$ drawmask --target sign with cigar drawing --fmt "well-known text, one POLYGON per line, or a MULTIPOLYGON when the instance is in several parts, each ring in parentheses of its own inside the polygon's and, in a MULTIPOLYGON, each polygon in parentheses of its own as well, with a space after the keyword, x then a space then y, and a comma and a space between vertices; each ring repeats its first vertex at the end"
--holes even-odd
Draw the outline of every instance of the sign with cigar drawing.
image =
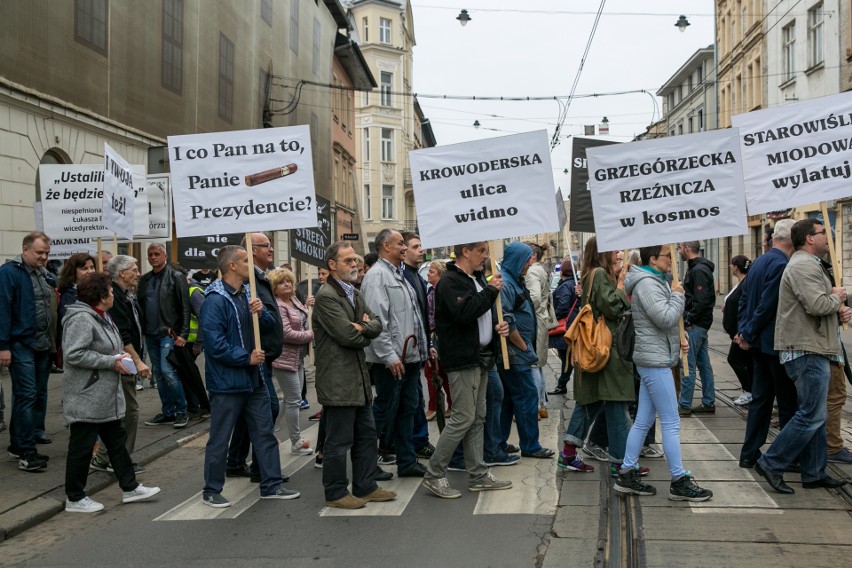
POLYGON ((176 235, 180 237, 202 236, 214 233, 238 233, 315 227, 317 223, 317 205, 315 192, 309 126, 301 126, 174 136, 168 138, 176 235))

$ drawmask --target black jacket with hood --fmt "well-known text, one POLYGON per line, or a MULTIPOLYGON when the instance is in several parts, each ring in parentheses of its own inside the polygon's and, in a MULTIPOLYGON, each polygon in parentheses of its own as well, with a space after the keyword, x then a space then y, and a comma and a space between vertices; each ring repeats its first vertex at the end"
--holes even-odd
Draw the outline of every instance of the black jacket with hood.
POLYGON ((683 286, 685 291, 686 303, 684 315, 684 325, 695 325, 704 329, 709 329, 713 321, 713 311, 715 307, 715 283, 713 274, 716 266, 710 261, 701 256, 688 260, 688 269, 683 281, 683 286))

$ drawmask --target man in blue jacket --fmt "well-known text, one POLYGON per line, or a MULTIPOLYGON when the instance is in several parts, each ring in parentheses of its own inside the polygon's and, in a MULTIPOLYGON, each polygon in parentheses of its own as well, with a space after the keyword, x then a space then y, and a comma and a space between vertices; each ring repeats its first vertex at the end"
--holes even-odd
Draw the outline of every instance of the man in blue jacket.
POLYGON ((9 427, 11 444, 8 449, 10 456, 19 460, 19 470, 36 471, 46 467, 48 458, 36 451, 36 443, 50 443, 44 432, 47 403, 47 387, 51 364, 51 343, 50 330, 55 328, 56 322, 54 285, 45 268, 50 250, 50 240, 43 232, 33 232, 24 237, 20 256, 0 267, 0 365, 9 369, 12 382, 12 409, 9 427))
POLYGON ((270 333, 276 321, 259 299, 249 300, 249 292, 246 284, 250 270, 246 249, 235 246, 226 246, 219 251, 218 264, 223 278, 211 284, 205 291, 206 299, 202 307, 200 324, 205 338, 205 371, 211 406, 210 431, 205 453, 203 503, 215 508, 229 507, 231 502, 221 495, 224 484, 228 445, 237 418, 242 414, 246 422, 251 443, 255 450, 261 476, 260 491, 261 499, 293 499, 299 497, 300 493, 280 487, 283 481, 277 440, 274 436, 266 382, 272 379, 264 374, 265 353, 255 343, 252 325, 252 314, 259 314, 260 334, 270 333))
POLYGON ((794 220, 784 219, 777 222, 772 239, 772 248, 756 259, 749 270, 748 277, 743 281, 738 313, 739 323, 739 333, 735 338, 741 348, 750 350, 753 358, 753 370, 752 401, 749 406, 745 436, 740 456, 739 465, 744 468, 753 468, 761 454, 760 449, 766 442, 771 419, 774 399, 778 400, 780 425, 782 429, 797 411, 797 395, 795 386, 780 362, 778 353, 774 348, 776 316, 781 279, 789 258, 795 252, 790 234, 794 220))
POLYGON ((542 447, 539 442, 538 415, 538 393, 531 367, 539 362, 535 349, 536 319, 531 299, 524 285, 523 277, 532 262, 532 249, 524 243, 512 242, 505 249, 500 272, 503 284, 500 293, 504 318, 509 327, 507 342, 510 369, 504 369, 500 358, 497 365, 505 390, 501 414, 502 446, 506 450, 512 423, 512 417, 515 416, 520 442, 521 455, 525 457, 550 458, 554 451, 542 447))

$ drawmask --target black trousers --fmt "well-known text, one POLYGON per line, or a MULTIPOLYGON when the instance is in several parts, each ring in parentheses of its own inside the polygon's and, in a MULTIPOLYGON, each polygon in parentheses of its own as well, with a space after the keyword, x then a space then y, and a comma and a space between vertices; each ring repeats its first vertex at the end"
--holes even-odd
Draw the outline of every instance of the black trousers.
POLYGON ((753 400, 749 406, 745 436, 740 456, 741 460, 755 461, 761 456, 760 447, 765 444, 772 416, 773 403, 777 397, 779 412, 779 422, 782 429, 795 413, 798 405, 795 385, 776 356, 753 351, 753 375, 752 392, 753 400))
POLYGON ((133 469, 131 459, 125 445, 127 434, 120 420, 103 423, 78 422, 71 424, 68 451, 66 462, 65 489, 69 501, 78 501, 86 497, 85 488, 94 446, 98 436, 107 448, 109 459, 122 490, 126 492, 134 490, 138 486, 133 469))
POLYGON ((727 361, 739 380, 743 391, 751 393, 752 389, 754 364, 752 354, 748 351, 744 350, 732 342, 727 357, 727 361))
POLYGON ((368 406, 348 407, 323 406, 323 418, 326 422, 325 442, 323 448, 323 481, 326 502, 341 499, 348 494, 347 461, 347 452, 351 452, 352 470, 352 494, 359 498, 372 493, 378 487, 374 479, 377 460, 376 432, 372 408, 368 406))

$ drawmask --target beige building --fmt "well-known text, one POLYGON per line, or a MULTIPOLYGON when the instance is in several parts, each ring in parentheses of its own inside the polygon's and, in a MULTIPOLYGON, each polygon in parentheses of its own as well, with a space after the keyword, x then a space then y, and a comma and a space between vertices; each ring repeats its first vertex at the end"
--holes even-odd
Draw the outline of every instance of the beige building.
POLYGON ((379 92, 362 93, 355 99, 356 117, 356 145, 360 171, 362 210, 368 243, 385 227, 409 230, 416 230, 416 220, 411 173, 408 161, 408 152, 413 149, 436 145, 431 127, 411 95, 412 83, 413 48, 415 44, 414 25, 411 3, 406 0, 351 0, 346 3, 356 27, 361 49, 373 75, 379 84, 379 92))
MULTIPOLYGON (((105 141, 132 163, 146 164, 149 173, 169 171, 164 146, 169 135, 303 124, 310 124, 317 193, 334 201, 333 188, 331 113, 328 88, 299 84, 302 79, 326 85, 332 82, 332 61, 339 29, 347 27, 346 13, 337 0, 314 2, 298 0, 261 0, 253 2, 208 2, 201 0, 162 0, 154 3, 125 0, 52 1, 48 0, 5 0, 0 3, 0 249, 0 261, 19 253, 22 236, 33 228, 33 203, 39 200, 36 175, 39 163, 101 163, 105 141)), ((277 262, 287 259, 286 231, 275 236, 277 262)))

